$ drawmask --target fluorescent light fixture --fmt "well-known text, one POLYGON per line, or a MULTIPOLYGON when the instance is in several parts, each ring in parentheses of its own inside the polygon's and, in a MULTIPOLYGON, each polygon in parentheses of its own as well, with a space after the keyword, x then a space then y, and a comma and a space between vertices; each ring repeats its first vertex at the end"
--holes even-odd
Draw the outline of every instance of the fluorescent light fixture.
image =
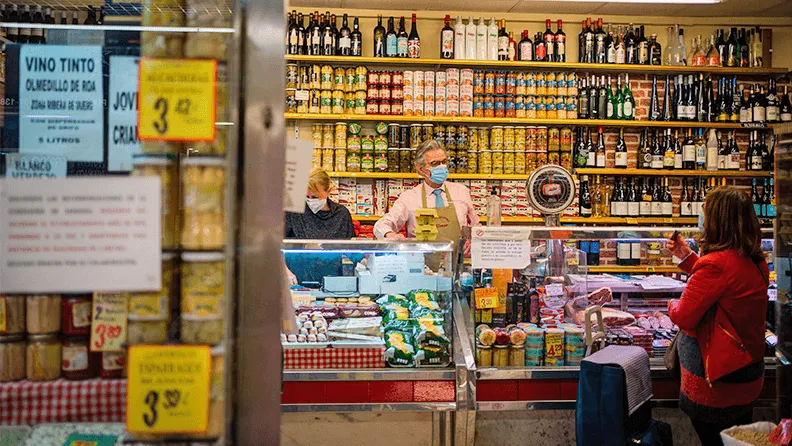
POLYGON ((722 0, 554 0, 557 1, 567 2, 584 3, 592 2, 597 3, 610 3, 643 4, 689 4, 693 5, 706 4, 718 4, 722 2, 722 0))

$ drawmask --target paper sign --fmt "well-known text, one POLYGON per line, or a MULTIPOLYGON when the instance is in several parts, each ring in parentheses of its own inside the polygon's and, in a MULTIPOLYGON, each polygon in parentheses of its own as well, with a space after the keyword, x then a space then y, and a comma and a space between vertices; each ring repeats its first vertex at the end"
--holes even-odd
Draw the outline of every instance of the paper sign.
POLYGON ((522 269, 526 267, 530 264, 530 242, 526 240, 488 240, 476 239, 474 236, 471 246, 471 257, 473 268, 522 269))
POLYGON ((108 171, 112 172, 121 171, 130 171, 132 167, 132 156, 141 152, 141 147, 137 137, 138 101, 138 56, 118 55, 110 55, 109 60, 107 130, 108 164, 108 171))
POLYGON ((95 352, 100 351, 123 351, 122 345, 126 342, 127 334, 127 294, 123 293, 111 294, 95 293, 93 299, 90 345, 90 350, 95 352))
POLYGON ((35 155, 16 153, 8 153, 6 156, 6 177, 12 179, 41 178, 61 178, 67 176, 67 158, 62 156, 35 155))
POLYGON ((22 45, 19 52, 19 152, 27 154, 66 156, 69 161, 104 162, 104 108, 103 63, 102 46, 32 45, 22 45))
POLYGON ((136 345, 129 348, 128 359, 127 402, 126 424, 128 432, 151 434, 178 433, 203 433, 207 430, 208 420, 211 352, 209 346, 168 346, 136 345))
POLYGON ((397 254, 393 255, 384 255, 378 255, 373 258, 372 273, 378 276, 396 275, 397 276, 408 273, 407 258, 403 255, 397 254))
POLYGON ((216 118, 217 60, 165 59, 141 58, 139 62, 139 97, 138 138, 142 140, 163 141, 214 141, 216 134, 215 122, 216 118))
POLYGON ((308 180, 311 168, 311 163, 314 147, 313 141, 300 139, 288 138, 286 147, 284 180, 285 182, 285 192, 283 198, 283 207, 285 212, 303 213, 305 210, 305 202, 308 180))
POLYGON ((496 288, 491 287, 489 288, 479 288, 475 289, 476 309, 485 309, 496 308, 498 305, 498 293, 496 288))
POLYGON ((564 289, 563 284, 557 283, 547 284, 545 287, 545 294, 549 297, 557 297, 566 296, 566 293, 564 289))
POLYGON ((103 177, 18 180, 0 180, 0 293, 65 293, 141 291, 161 290, 160 181, 159 177, 103 177))

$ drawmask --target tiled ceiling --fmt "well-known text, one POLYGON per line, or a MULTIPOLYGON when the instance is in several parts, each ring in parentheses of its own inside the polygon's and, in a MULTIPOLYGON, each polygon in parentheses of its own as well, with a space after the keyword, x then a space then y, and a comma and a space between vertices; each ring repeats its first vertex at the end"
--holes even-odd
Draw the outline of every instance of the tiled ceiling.
POLYGON ((792 0, 724 0, 720 3, 705 5, 661 4, 652 5, 609 2, 587 2, 532 0, 460 0, 450 3, 446 0, 400 0, 396 3, 392 0, 290 0, 291 7, 363 9, 441 11, 461 11, 503 13, 503 12, 526 13, 632 15, 710 17, 761 17, 792 18, 792 0))

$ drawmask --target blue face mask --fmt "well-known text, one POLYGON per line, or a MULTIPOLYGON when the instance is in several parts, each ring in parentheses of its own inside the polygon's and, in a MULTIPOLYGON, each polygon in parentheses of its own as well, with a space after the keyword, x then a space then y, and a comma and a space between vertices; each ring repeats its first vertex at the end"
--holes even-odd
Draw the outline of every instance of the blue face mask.
POLYGON ((704 228, 704 217, 703 213, 699 213, 698 218, 698 227, 701 233, 703 233, 705 229, 704 228))
POLYGON ((447 165, 438 165, 440 166, 430 167, 430 179, 433 183, 437 184, 441 184, 445 182, 448 178, 449 172, 447 165))

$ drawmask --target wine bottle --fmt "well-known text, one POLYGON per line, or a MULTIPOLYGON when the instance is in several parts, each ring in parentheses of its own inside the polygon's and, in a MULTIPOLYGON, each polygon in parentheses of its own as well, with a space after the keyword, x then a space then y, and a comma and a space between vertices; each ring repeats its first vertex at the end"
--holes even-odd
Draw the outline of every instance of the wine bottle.
POLYGON ((750 51, 746 38, 746 29, 742 28, 739 33, 738 37, 739 49, 739 66, 745 68, 750 67, 750 59, 749 55, 750 51))
POLYGON ((657 130, 653 131, 652 149, 651 168, 654 169, 663 169, 664 150, 660 142, 661 137, 658 137, 657 130))
POLYGON ((729 137, 727 137, 727 145, 725 146, 723 145, 722 137, 718 137, 718 145, 717 166, 717 170, 727 170, 728 161, 728 157, 731 155, 727 153, 728 140, 729 137))
POLYGON ((659 42, 657 42, 657 35, 652 33, 650 41, 648 45, 649 57, 649 65, 662 65, 661 46, 659 42))
POLYGON ((578 94, 578 114, 580 119, 588 119, 590 106, 589 101, 589 97, 586 78, 582 77, 580 81, 580 86, 578 94))
POLYGON ((352 55, 351 35, 351 31, 348 25, 348 15, 344 14, 342 17, 342 26, 339 32, 338 45, 339 49, 338 54, 342 56, 348 56, 352 55))
MULTIPOLYGON (((30 43, 37 44, 41 44, 45 43, 44 38, 44 27, 42 26, 31 28, 30 43)), ((45 23, 44 18, 42 11, 42 7, 39 5, 37 5, 34 12, 31 16, 31 25, 42 25, 45 23)))
POLYGON ((724 34, 724 31, 721 29, 717 31, 717 39, 715 43, 715 46, 717 50, 719 57, 720 66, 726 66, 727 54, 727 45, 724 34))
POLYGON ((586 167, 596 167, 596 148, 592 140, 591 133, 590 129, 586 132, 588 133, 586 145, 586 155, 587 153, 586 167))
POLYGON ((640 217, 647 217, 652 215, 652 197, 651 190, 648 185, 648 179, 642 179, 641 192, 641 201, 639 207, 640 217))
POLYGON ((755 94, 754 97, 752 112, 752 116, 753 122, 762 123, 766 121, 766 109, 767 101, 766 96, 764 91, 764 87, 760 87, 755 94))
POLYGON ((790 102, 788 91, 788 87, 786 84, 784 87, 783 97, 781 98, 781 102, 779 116, 781 122, 792 122, 792 102, 790 102))
MULTIPOLYGON (((388 24, 385 36, 385 57, 406 57, 407 44, 406 37, 406 32, 403 33, 405 34, 404 45, 404 55, 400 55, 399 48, 399 42, 397 33, 394 26, 394 17, 388 17, 388 24)), ((404 31, 404 17, 401 17, 400 23, 399 34, 404 31)))
MULTIPOLYGON (((453 59, 455 55, 455 46, 457 43, 457 37, 455 34, 455 30, 450 25, 450 15, 446 14, 444 20, 444 26, 441 30, 440 37, 440 59, 453 59)), ((463 31, 459 39, 461 42, 461 47, 457 57, 461 59, 464 53, 464 23, 463 25, 461 19, 458 15, 457 22, 463 31)))
POLYGON ((606 63, 611 64, 616 63, 616 40, 614 39, 613 32, 610 25, 608 25, 608 30, 605 43, 606 47, 606 63))
POLYGON ((664 121, 673 121, 673 107, 671 103, 671 91, 673 82, 671 80, 670 76, 666 75, 665 79, 664 88, 664 95, 662 109, 660 119, 664 121))
POLYGON ((731 146, 729 152, 729 167, 728 165, 729 170, 740 170, 740 163, 741 157, 739 147, 736 142, 736 136, 733 132, 732 138, 730 142, 731 146))
POLYGON ((761 208, 761 198, 759 194, 757 187, 757 179, 752 179, 751 199, 752 199, 754 210, 757 216, 758 217, 762 217, 761 208))
POLYGON ((692 130, 688 129, 686 138, 683 143, 682 147, 683 169, 690 170, 695 169, 696 154, 695 153, 695 143, 692 137, 692 130))
POLYGON ((596 77, 591 75, 589 85, 589 119, 600 119, 601 117, 599 114, 599 91, 596 84, 596 77))
POLYGON ((736 77, 730 80, 730 85, 729 89, 731 94, 731 99, 729 117, 729 122, 739 122, 740 118, 741 96, 739 91, 737 87, 736 77))
POLYGON ((525 29, 522 33, 522 38, 519 44, 518 52, 519 60, 524 61, 532 61, 534 49, 533 48, 533 43, 529 36, 529 32, 525 29))
POLYGON ((673 202, 669 187, 669 182, 667 177, 663 179, 662 204, 662 215, 668 218, 673 217, 673 202))
POLYGON ((581 217, 588 218, 592 216, 592 207, 591 196, 589 188, 589 179, 587 175, 581 176, 579 201, 580 211, 579 213, 581 217))
POLYGON ((683 169, 684 164, 683 163, 683 159, 682 146, 679 140, 679 130, 675 130, 675 135, 673 139, 674 151, 674 169, 683 169))
POLYGON ((688 185, 687 178, 683 176, 682 184, 682 188, 680 198, 680 217, 689 217, 693 215, 691 207, 690 196, 688 189, 688 185))
POLYGON ((508 58, 509 36, 505 28, 505 20, 501 18, 500 22, 498 38, 498 60, 504 61, 509 59, 508 58))
POLYGON ((566 35, 562 28, 562 20, 558 18, 557 23, 557 31, 555 34, 555 62, 566 62, 566 35))
POLYGON ((615 149, 615 168, 627 168, 627 147, 624 138, 624 129, 620 127, 619 133, 619 137, 615 149))
POLYGON ((638 50, 636 37, 633 31, 634 27, 632 23, 628 27, 628 31, 624 38, 625 52, 625 64, 638 64, 638 50))
POLYGON ((666 129, 666 137, 664 143, 664 147, 663 168, 667 170, 673 170, 674 166, 675 158, 674 145, 671 134, 671 129, 666 129))
POLYGON ((645 169, 651 168, 651 162, 652 158, 651 149, 648 140, 648 132, 647 128, 642 130, 641 139, 639 145, 639 158, 640 168, 645 169))
POLYGON ((644 25, 640 25, 640 32, 637 45, 638 45, 638 63, 643 65, 647 65, 650 63, 649 54, 649 43, 645 36, 644 31, 644 25))
POLYGON ((640 198, 634 178, 630 178, 628 189, 627 199, 627 215, 630 217, 636 217, 640 216, 640 198))
POLYGON ((331 16, 328 11, 325 15, 325 24, 323 29, 322 38, 322 55, 327 56, 334 56, 336 53, 336 35, 333 30, 332 21, 331 16))
POLYGON ((543 40, 545 45, 546 51, 546 55, 543 61, 548 62, 556 62, 555 53, 555 35, 551 29, 551 20, 546 18, 546 29, 543 35, 543 40))
POLYGON ((362 34, 360 30, 359 24, 359 20, 356 16, 353 23, 353 29, 350 35, 351 47, 351 56, 362 56, 362 34))
POLYGON ((629 79, 629 75, 625 74, 624 91, 623 95, 624 99, 624 104, 623 108, 624 112, 624 120, 633 120, 635 117, 635 100, 632 93, 630 86, 629 79))
POLYGON ((766 143, 766 135, 763 133, 761 137, 760 149, 762 158, 762 170, 766 172, 772 171, 772 166, 773 154, 768 147, 766 143))
POLYGON ((617 34, 615 40, 615 63, 620 64, 626 64, 626 54, 625 37, 623 33, 622 27, 620 26, 617 34))
POLYGON ((614 91, 613 96, 615 119, 621 120, 624 119, 624 97, 622 88, 621 77, 620 75, 617 75, 617 84, 615 92, 614 91))
POLYGON ((775 80, 771 78, 768 82, 768 89, 766 97, 766 120, 770 123, 777 122, 781 119, 779 117, 780 109, 779 104, 777 98, 777 88, 775 82, 775 80))
POLYGON ((654 179, 653 177, 652 196, 652 216, 659 217, 663 215, 663 202, 662 183, 660 178, 654 179))
POLYGON ((600 81, 598 95, 598 113, 599 119, 607 119, 607 103, 608 105, 607 96, 607 92, 610 87, 610 82, 606 85, 605 81, 605 77, 606 76, 602 75, 600 81))
POLYGON ((595 57, 594 63, 603 64, 607 62, 606 34, 602 27, 602 19, 600 18, 597 22, 597 26, 596 31, 594 35, 594 49, 595 57))
POLYGON ((602 168, 606 168, 606 158, 605 145, 603 131, 603 127, 599 125, 598 130, 598 137, 596 151, 596 156, 595 160, 596 166, 594 167, 602 168))
POLYGON ((707 151, 707 147, 706 142, 703 135, 703 129, 698 129, 697 134, 695 139, 696 167, 697 170, 706 170, 707 151))
POLYGON ((657 86, 657 76, 653 76, 651 93, 650 100, 649 117, 648 115, 650 121, 657 121, 662 117, 659 102, 657 86))
POLYGON ((420 54, 421 44, 419 35, 417 29, 417 18, 415 12, 412 15, 412 24, 410 33, 408 39, 408 58, 420 58, 420 54))
POLYGON ((591 20, 592 19, 588 18, 584 32, 584 50, 582 51, 584 58, 582 62, 587 63, 594 63, 596 55, 595 50, 595 34, 591 24, 591 20))
POLYGON ((378 22, 377 26, 373 29, 373 45, 374 51, 373 53, 374 57, 386 57, 386 42, 385 37, 386 31, 382 24, 382 15, 378 15, 378 22))
POLYGON ((740 45, 737 39, 737 30, 735 27, 731 27, 728 39, 726 43, 726 58, 725 67, 739 67, 739 47, 740 45))

